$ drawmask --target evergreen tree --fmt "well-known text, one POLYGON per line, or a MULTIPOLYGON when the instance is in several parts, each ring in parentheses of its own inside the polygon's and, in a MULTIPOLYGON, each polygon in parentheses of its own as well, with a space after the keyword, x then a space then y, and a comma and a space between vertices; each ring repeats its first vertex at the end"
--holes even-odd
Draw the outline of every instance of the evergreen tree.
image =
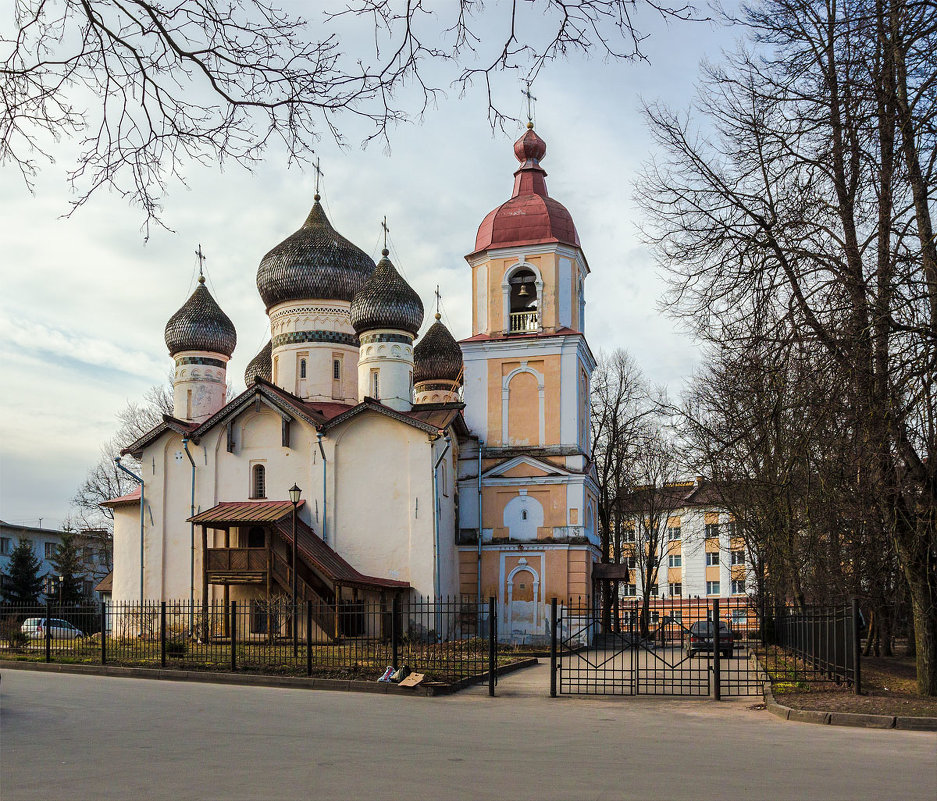
POLYGON ((6 581, 2 593, 3 602, 14 604, 38 604, 43 590, 43 578, 40 574, 41 562, 34 552, 31 542, 26 539, 20 539, 16 547, 12 550, 6 572, 6 581))
POLYGON ((74 532, 63 532, 61 544, 56 548, 54 557, 50 560, 55 572, 56 579, 51 600, 67 605, 81 602, 86 600, 83 588, 84 572, 84 565, 83 560, 79 553, 79 548, 74 532))

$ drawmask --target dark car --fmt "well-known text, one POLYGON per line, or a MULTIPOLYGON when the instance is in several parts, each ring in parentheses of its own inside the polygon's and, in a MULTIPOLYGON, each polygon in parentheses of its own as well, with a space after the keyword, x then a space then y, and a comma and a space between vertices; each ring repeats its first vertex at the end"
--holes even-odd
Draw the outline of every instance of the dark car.
MULTIPOLYGON (((714 651, 713 639, 714 635, 713 623, 709 621, 701 621, 691 625, 689 631, 689 638, 687 642, 687 653, 691 658, 701 651, 714 651)), ((733 635, 726 623, 719 621, 720 653, 727 658, 731 658, 733 653, 734 645, 733 635)))

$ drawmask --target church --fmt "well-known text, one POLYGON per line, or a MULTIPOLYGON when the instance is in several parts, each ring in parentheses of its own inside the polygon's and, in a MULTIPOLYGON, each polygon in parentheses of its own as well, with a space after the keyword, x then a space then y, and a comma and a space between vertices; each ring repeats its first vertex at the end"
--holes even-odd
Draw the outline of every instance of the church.
POLYGON ((543 635, 548 629, 550 599, 593 596, 593 568, 601 556, 595 524, 597 489, 590 457, 589 388, 595 361, 586 340, 584 284, 590 270, 570 212, 546 192, 545 143, 530 125, 513 147, 518 162, 511 197, 483 218, 467 260, 472 284, 472 334, 458 341, 437 315, 423 335, 424 303, 391 263, 386 246, 378 263, 336 231, 316 197, 303 225, 260 259, 256 281, 270 324, 270 340, 246 368, 246 391, 228 401, 226 366, 237 344, 236 330, 200 277, 196 290, 165 326, 165 341, 173 361, 173 413, 123 451, 139 461, 138 490, 108 502, 114 513, 113 601, 174 599, 206 603, 233 600, 250 604, 281 597, 331 604, 349 600, 447 596, 498 600, 499 634, 505 639, 543 635))

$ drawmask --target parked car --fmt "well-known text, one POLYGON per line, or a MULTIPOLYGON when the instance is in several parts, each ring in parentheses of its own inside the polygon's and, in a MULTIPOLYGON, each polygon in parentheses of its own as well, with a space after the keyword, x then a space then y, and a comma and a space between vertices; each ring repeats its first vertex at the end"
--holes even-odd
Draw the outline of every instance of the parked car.
MULTIPOLYGON (((62 640, 81 638, 85 636, 82 631, 67 621, 60 619, 49 619, 49 638, 62 640)), ((21 630, 29 639, 45 639, 47 618, 29 618, 22 623, 21 630)))
MULTIPOLYGON (((687 656, 692 657, 701 651, 714 651, 713 640, 714 633, 712 621, 701 621, 690 625, 687 647, 687 656)), ((733 635, 726 623, 719 621, 720 653, 727 658, 731 658, 733 653, 734 645, 733 635)))

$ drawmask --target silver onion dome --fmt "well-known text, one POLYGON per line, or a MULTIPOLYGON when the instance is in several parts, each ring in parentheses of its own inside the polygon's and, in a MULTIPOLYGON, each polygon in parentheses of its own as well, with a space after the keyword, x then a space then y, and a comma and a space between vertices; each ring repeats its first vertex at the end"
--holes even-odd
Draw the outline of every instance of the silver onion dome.
POLYGON ((257 272, 257 287, 267 310, 279 303, 292 300, 325 299, 351 301, 357 291, 375 268, 373 260, 365 253, 334 230, 323 210, 316 194, 314 205, 302 227, 267 253, 262 259, 257 272))
POLYGON ((357 334, 376 329, 386 329, 406 331, 415 337, 423 321, 424 309, 420 297, 400 275, 388 257, 388 249, 382 250, 382 257, 372 274, 354 296, 350 311, 350 321, 357 334))
POLYGON ((437 380, 457 381, 462 371, 463 360, 460 346, 441 320, 438 312, 435 316, 436 321, 425 333, 414 348, 414 383, 437 380))
POLYGON ((198 286, 186 302, 168 321, 165 328, 165 342, 172 356, 183 351, 205 351, 223 354, 230 357, 236 347, 237 339, 235 327, 230 319, 221 309, 205 285, 205 278, 200 274, 198 286))
POLYGON ((244 378, 246 387, 251 387, 258 376, 272 383, 272 341, 271 339, 250 362, 245 371, 244 378))

